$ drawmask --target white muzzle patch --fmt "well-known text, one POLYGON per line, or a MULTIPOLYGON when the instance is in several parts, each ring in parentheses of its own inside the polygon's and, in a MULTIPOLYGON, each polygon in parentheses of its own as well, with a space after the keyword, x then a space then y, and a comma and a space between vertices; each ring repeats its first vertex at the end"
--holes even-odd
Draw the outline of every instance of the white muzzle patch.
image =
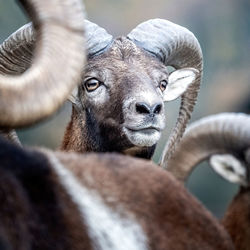
POLYGON ((131 143, 136 146, 143 147, 147 146, 149 147, 154 145, 159 141, 161 134, 161 132, 155 129, 151 129, 135 130, 131 130, 125 127, 123 127, 123 131, 131 143))

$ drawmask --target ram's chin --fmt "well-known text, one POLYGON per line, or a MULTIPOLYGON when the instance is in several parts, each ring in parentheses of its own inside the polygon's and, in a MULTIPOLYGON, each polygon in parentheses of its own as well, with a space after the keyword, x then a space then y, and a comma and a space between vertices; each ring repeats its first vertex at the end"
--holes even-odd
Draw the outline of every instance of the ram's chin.
POLYGON ((126 136, 131 143, 136 146, 143 147, 149 147, 155 145, 158 141, 160 139, 161 133, 159 130, 150 128, 151 129, 133 130, 126 128, 124 128, 124 132, 126 136))

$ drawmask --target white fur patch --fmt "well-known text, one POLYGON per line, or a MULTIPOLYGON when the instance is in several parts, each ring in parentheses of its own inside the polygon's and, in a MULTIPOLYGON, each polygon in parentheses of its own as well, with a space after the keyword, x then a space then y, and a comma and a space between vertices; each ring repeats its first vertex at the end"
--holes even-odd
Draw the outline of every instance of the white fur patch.
POLYGON ((152 146, 158 142, 160 138, 161 134, 161 132, 155 130, 152 134, 146 134, 139 130, 137 131, 131 131, 124 127, 123 126, 123 131, 132 144, 136 146, 143 147, 147 146, 148 147, 152 146))
POLYGON ((83 186, 70 171, 65 168, 53 154, 50 154, 49 158, 64 187, 77 205, 87 227, 88 234, 92 241, 93 248, 96 250, 144 250, 148 249, 147 244, 147 239, 140 225, 135 221, 130 218, 122 218, 119 213, 113 210, 105 204, 103 200, 96 191, 90 190, 83 186))
POLYGON ((245 168, 239 160, 233 156, 228 154, 225 154, 221 155, 212 155, 209 162, 212 167, 217 173, 230 182, 237 183, 243 185, 247 185, 246 169, 245 168))
MULTIPOLYGON (((134 105, 135 107, 135 102, 144 102, 148 104, 150 106, 155 105, 155 104, 160 102, 162 98, 160 94, 157 94, 156 89, 152 88, 153 89, 140 90, 132 96, 127 97, 124 101, 123 104, 123 109, 129 109, 130 105, 134 105)), ((130 108, 130 110, 134 110, 132 109, 130 108)))
POLYGON ((155 89, 150 90, 152 91, 148 90, 140 91, 140 95, 137 95, 137 99, 141 100, 145 100, 143 101, 145 102, 150 106, 154 105, 160 101, 160 96, 158 96, 155 89))

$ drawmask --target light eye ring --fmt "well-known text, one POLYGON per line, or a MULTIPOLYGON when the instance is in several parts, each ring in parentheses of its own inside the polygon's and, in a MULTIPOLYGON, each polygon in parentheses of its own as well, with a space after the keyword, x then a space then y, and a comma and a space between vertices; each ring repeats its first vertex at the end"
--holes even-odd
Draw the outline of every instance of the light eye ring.
POLYGON ((88 92, 92 92, 94 91, 102 85, 102 82, 95 78, 90 78, 84 81, 84 86, 87 91, 88 92))
POLYGON ((169 82, 165 79, 164 79, 160 81, 159 86, 160 89, 163 93, 167 87, 168 83, 169 82))

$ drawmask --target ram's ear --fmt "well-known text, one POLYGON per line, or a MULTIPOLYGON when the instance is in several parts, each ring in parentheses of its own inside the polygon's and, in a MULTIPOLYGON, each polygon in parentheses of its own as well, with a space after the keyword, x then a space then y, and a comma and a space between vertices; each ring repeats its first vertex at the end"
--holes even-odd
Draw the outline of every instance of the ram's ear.
POLYGON ((68 98, 67 97, 68 101, 70 101, 72 104, 77 105, 78 105, 78 101, 79 103, 78 98, 78 86, 76 86, 73 90, 68 98))
POLYGON ((227 154, 220 154, 216 155, 210 156, 209 163, 214 170, 222 177, 230 182, 239 184, 243 186, 247 186, 247 177, 246 166, 244 166, 242 162, 235 157, 235 156, 227 154))
POLYGON ((171 101, 177 98, 183 94, 187 89, 195 80, 197 76, 199 73, 199 71, 193 68, 183 68, 174 71, 169 75, 167 88, 165 89, 163 97, 164 101, 171 101))

